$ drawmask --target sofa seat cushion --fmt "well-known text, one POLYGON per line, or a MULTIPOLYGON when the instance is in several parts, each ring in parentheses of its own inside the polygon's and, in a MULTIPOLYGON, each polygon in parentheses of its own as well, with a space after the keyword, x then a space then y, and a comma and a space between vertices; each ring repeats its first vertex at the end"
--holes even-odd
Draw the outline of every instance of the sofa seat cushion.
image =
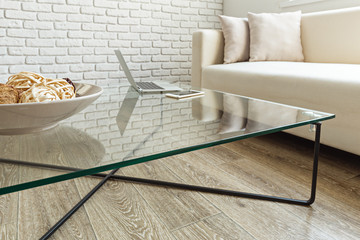
MULTIPOLYGON (((344 101, 349 104, 360 96, 360 65, 356 64, 340 64, 296 62, 275 62, 243 62, 239 63, 211 65, 204 68, 202 78, 202 87, 212 89, 263 99, 273 101, 275 99, 283 103, 297 103, 296 99, 291 100, 299 96, 302 100, 304 95, 308 95, 313 102, 318 102, 322 100, 329 102, 329 95, 334 102, 344 101)), ((316 108, 313 110, 322 110, 316 108)))

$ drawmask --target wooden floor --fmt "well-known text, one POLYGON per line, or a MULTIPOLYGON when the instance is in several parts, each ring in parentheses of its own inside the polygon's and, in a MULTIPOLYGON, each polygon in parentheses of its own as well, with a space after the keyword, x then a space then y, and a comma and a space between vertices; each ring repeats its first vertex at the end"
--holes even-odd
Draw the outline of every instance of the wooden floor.
MULTIPOLYGON (((53 235, 52 239, 215 239, 334 239, 360 239, 360 157, 325 147, 321 147, 317 199, 311 207, 305 207, 203 193, 193 192, 118 181, 109 181, 66 223, 53 235)), ((313 148, 312 143, 283 133, 254 138, 181 155, 140 165, 123 168, 120 174, 219 187, 224 187, 257 193, 273 194, 298 198, 307 198, 309 194, 313 148)), ((38 239, 92 188, 100 180, 90 177, 77 179, 6 195, 0 197, 0 239, 38 239)), ((15 166, 5 164, 0 166, 0 179, 5 179, 15 166)))

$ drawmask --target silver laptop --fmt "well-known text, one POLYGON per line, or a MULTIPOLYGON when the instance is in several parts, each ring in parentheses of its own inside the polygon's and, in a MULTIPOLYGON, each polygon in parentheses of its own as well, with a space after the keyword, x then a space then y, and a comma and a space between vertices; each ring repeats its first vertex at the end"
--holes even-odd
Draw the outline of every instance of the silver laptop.
POLYGON ((182 89, 172 84, 164 82, 135 82, 126 63, 124 58, 121 53, 120 50, 115 50, 115 53, 117 57, 128 80, 134 89, 135 88, 138 92, 142 93, 151 92, 165 92, 182 91, 182 89))

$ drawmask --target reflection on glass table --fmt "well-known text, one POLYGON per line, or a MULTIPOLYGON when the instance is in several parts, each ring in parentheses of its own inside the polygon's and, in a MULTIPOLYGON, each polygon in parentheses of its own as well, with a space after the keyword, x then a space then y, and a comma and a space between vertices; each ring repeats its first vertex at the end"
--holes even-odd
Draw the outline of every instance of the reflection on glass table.
POLYGON ((81 112, 63 121, 55 128, 45 131, 24 135, 0 135, 0 163, 3 171, 0 192, 2 194, 101 172, 143 162, 154 160, 164 157, 213 146, 250 137, 257 136, 332 119, 335 115, 235 95, 203 89, 205 96, 193 99, 179 100, 166 97, 162 94, 140 94, 130 88, 118 86, 103 87, 103 93, 98 100, 81 112), (51 170, 44 165, 56 166, 57 170, 51 170), (36 166, 30 167, 23 164, 31 164, 36 166))

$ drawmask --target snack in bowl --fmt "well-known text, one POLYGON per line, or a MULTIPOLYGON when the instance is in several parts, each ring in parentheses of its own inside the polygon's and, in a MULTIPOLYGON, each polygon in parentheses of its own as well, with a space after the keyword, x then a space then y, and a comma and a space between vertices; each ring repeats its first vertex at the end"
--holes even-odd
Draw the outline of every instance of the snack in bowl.
POLYGON ((45 81, 47 79, 46 78, 38 74, 30 72, 21 72, 17 74, 15 74, 13 75, 8 78, 7 84, 13 86, 21 92, 21 91, 25 91, 27 90, 33 85, 37 83, 41 83, 45 81))
POLYGON ((46 78, 39 74, 30 72, 20 72, 9 77, 7 84, 11 86, 19 92, 18 101, 10 103, 18 103, 41 102, 45 102, 59 100, 70 99, 75 98, 76 94, 75 87, 70 79, 52 79, 46 78))
POLYGON ((38 83, 40 84, 36 84, 32 85, 32 87, 25 91, 21 93, 20 100, 19 98, 19 103, 38 102, 52 101, 56 100, 60 100, 59 96, 58 96, 56 91, 52 88, 42 83, 38 83))
POLYGON ((17 103, 19 99, 19 92, 12 86, 5 84, 1 84, 0 82, 0 104, 10 104, 17 103))

